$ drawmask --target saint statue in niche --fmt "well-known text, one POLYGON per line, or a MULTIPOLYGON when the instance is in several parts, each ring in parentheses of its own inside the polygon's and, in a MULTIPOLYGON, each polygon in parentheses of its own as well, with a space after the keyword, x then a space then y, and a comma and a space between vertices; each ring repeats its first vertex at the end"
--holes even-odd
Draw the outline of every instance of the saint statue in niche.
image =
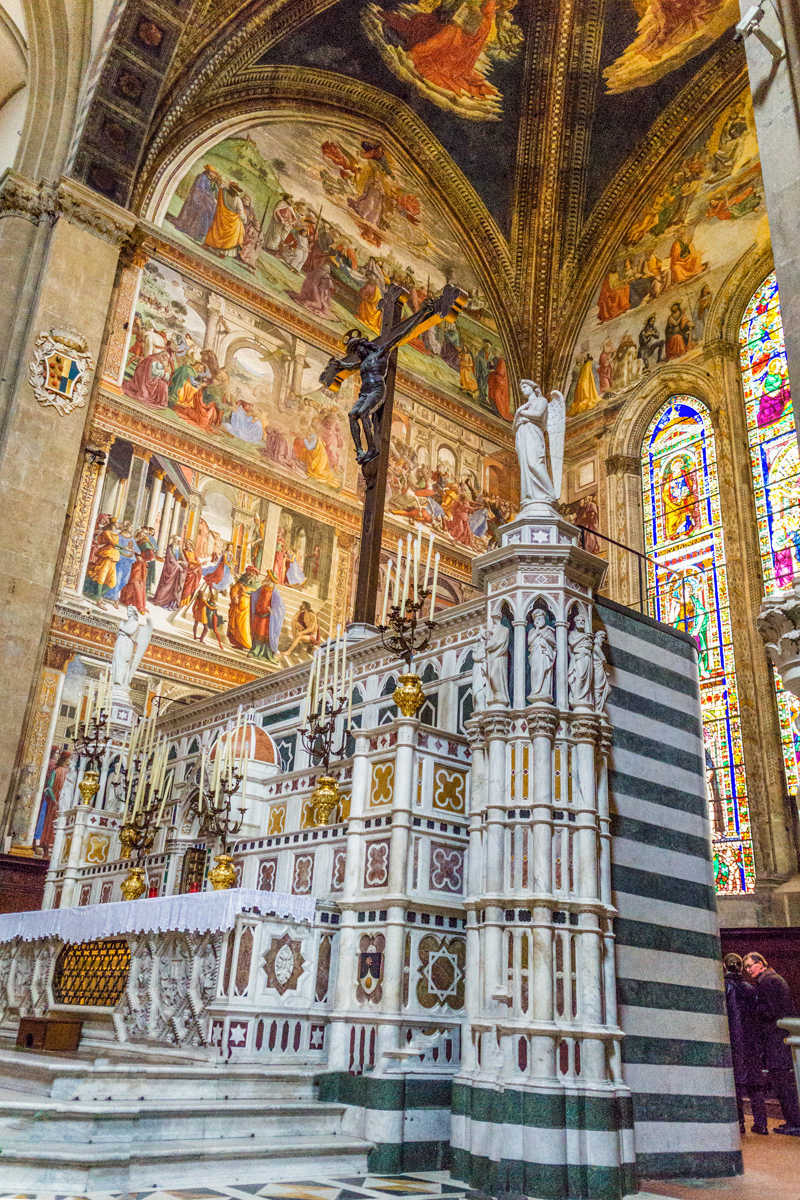
POLYGON ((552 702, 553 694, 553 675, 556 656, 556 637, 555 630, 547 621, 545 613, 539 609, 533 613, 532 624, 528 632, 527 641, 531 683, 529 701, 545 699, 552 702))

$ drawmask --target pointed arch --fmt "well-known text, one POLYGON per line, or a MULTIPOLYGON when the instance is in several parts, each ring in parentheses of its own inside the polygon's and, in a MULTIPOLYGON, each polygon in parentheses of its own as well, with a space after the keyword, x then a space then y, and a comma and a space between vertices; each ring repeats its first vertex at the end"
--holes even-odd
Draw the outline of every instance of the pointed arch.
POLYGON ((647 556, 647 586, 652 616, 687 633, 696 643, 707 787, 714 848, 715 881, 720 892, 751 892, 755 879, 745 767, 729 601, 729 592, 716 456, 716 441, 709 408, 694 395, 672 394, 652 414, 641 443, 644 543, 647 556))

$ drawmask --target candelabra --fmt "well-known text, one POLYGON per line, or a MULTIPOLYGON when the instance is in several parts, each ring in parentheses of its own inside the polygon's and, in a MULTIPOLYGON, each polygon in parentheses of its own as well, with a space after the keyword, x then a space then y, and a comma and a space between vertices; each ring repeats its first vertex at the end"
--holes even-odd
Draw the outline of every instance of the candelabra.
POLYGON ((164 800, 154 791, 151 798, 138 809, 127 814, 123 825, 120 830, 121 855, 122 859, 129 859, 136 851, 136 862, 132 865, 128 875, 121 885, 122 896, 126 901, 140 898, 145 890, 145 870, 142 860, 152 847, 160 823, 164 800))
POLYGON ((75 752, 79 762, 83 759, 85 763, 83 775, 78 785, 82 801, 86 805, 92 805, 98 792, 102 765, 111 739, 108 726, 111 708, 111 689, 110 676, 107 672, 103 680, 89 682, 82 700, 83 709, 82 722, 79 718, 73 742, 75 752))
POLYGON ((350 731, 352 711, 352 668, 347 672, 346 636, 341 638, 341 627, 337 627, 336 642, 328 641, 324 655, 319 651, 312 661, 306 703, 305 721, 299 732, 302 744, 314 765, 323 767, 312 795, 314 825, 327 825, 339 804, 340 794, 336 780, 330 773, 330 760, 342 757, 346 750, 350 731), (346 709, 347 717, 341 721, 341 731, 337 744, 337 727, 346 709), (333 644, 333 668, 331 674, 331 648, 333 644))
POLYGON ((412 671, 413 656, 426 648, 429 643, 435 623, 433 619, 440 555, 436 553, 431 585, 429 589, 433 536, 430 532, 424 575, 420 573, 421 543, 421 531, 418 532, 414 543, 408 534, 404 557, 403 539, 399 539, 397 560, 388 564, 381 619, 378 627, 384 647, 403 660, 406 670, 400 676, 393 697, 401 713, 407 717, 415 717, 425 700, 420 677, 412 671), (393 603, 389 607, 389 592, 394 573, 393 603), (427 619, 421 616, 429 601, 429 615, 427 619))
POLYGON ((197 811, 199 818, 199 832, 201 837, 220 840, 221 850, 215 857, 216 866, 208 873, 214 891, 232 888, 236 881, 236 874, 230 850, 230 840, 241 831, 247 810, 245 801, 247 772, 251 749, 250 729, 246 721, 243 726, 240 708, 235 727, 223 742, 222 736, 217 743, 210 781, 206 787, 207 757, 205 748, 202 756, 197 797, 197 811), (234 816, 232 799, 242 787, 238 818, 234 816), (241 751, 240 766, 235 765, 237 749, 241 751))
POLYGON ((122 859, 130 859, 136 852, 136 859, 121 887, 123 898, 129 900, 141 898, 145 890, 145 869, 142 861, 152 847, 158 829, 162 823, 165 807, 171 797, 173 776, 167 773, 168 745, 164 737, 155 742, 155 717, 151 717, 133 732, 129 741, 127 764, 121 769, 125 785, 125 804, 119 836, 122 859))

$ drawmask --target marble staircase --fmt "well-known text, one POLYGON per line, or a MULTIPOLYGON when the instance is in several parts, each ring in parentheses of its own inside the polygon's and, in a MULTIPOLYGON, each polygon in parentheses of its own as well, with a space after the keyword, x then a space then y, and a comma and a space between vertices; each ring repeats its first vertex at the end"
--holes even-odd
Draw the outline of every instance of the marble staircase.
POLYGON ((155 1187, 250 1183, 302 1177, 310 1171, 350 1175, 365 1173, 369 1143, 342 1131, 343 1105, 317 1101, 311 1070, 213 1064, 161 1054, 158 1059, 117 1054, 102 1059, 32 1053, 0 1048, 0 1189, 85 1191, 90 1190, 141 1190, 155 1187))

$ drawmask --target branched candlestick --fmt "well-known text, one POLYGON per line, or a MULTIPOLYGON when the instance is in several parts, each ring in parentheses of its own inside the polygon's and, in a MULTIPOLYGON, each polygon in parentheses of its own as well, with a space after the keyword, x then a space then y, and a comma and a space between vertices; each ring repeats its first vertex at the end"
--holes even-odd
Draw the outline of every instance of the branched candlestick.
POLYGON ((200 836, 221 841, 221 851, 216 857, 217 866, 209 872, 209 878, 215 891, 234 886, 236 874, 229 848, 231 839, 241 831, 246 813, 246 786, 248 766, 251 752, 251 738, 249 722, 243 722, 240 707, 235 726, 223 740, 224 734, 219 738, 215 749, 213 766, 209 768, 207 752, 204 747, 201 763, 197 803, 200 836), (241 803, 237 810, 240 816, 234 816, 232 801, 241 786, 241 803), (241 766, 236 765, 237 750, 241 766))
POLYGON ((107 671, 102 680, 89 681, 83 696, 73 744, 79 763, 82 758, 85 762, 84 772, 78 787, 83 803, 89 805, 93 803, 99 789, 101 769, 111 738, 108 725, 111 711, 111 688, 110 675, 107 671))
POLYGON ((167 772, 169 746, 165 738, 155 739, 155 715, 135 728, 130 737, 127 760, 122 770, 125 787, 125 802, 122 825, 119 834, 122 858, 130 858, 136 851, 136 861, 121 887, 124 899, 138 899, 145 890, 143 859, 152 846, 158 829, 162 824, 165 807, 171 799, 173 776, 167 772))
POLYGON ((407 670, 401 676, 393 698, 404 716, 415 716, 425 701, 420 678, 412 671, 413 656, 425 649, 429 643, 434 625, 434 614, 440 555, 436 553, 431 581, 431 563, 433 548, 433 531, 429 537, 424 573, 420 571, 421 553, 421 529, 414 542, 409 532, 404 552, 403 538, 399 539, 397 561, 388 563, 381 620, 378 627, 384 647, 404 661, 407 670), (394 574, 393 602, 389 608, 389 592, 394 574), (428 619, 421 615, 430 600, 428 619))
POLYGON ((337 626, 336 641, 329 639, 323 652, 318 650, 312 661, 305 707, 304 722, 299 731, 302 744, 314 765, 323 767, 312 797, 314 804, 313 818, 316 825, 327 825, 341 798, 336 781, 330 774, 331 761, 344 755, 349 739, 352 715, 353 673, 347 667, 347 640, 342 635, 341 626, 337 626), (340 735, 337 741, 337 729, 342 718, 340 735))

